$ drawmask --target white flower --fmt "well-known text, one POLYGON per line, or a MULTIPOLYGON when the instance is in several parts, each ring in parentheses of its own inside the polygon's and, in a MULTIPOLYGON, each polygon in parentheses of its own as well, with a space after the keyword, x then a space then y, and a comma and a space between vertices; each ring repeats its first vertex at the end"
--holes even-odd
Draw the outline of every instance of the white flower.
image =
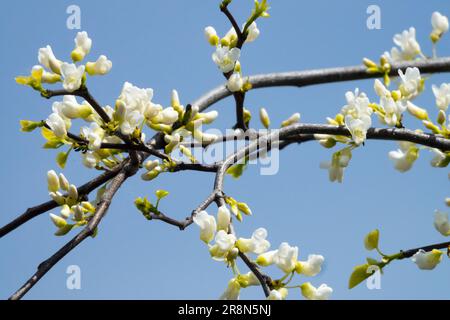
POLYGON ((86 72, 90 75, 104 75, 108 73, 111 69, 112 67, 112 63, 110 60, 109 61, 105 55, 100 55, 100 57, 94 62, 88 62, 86 65, 86 72))
POLYGON ((256 22, 252 22, 248 28, 247 31, 247 37, 245 42, 251 42, 255 41, 258 36, 259 36, 260 32, 257 26, 256 22))
POLYGON ((228 228, 230 224, 230 217, 231 215, 229 209, 224 205, 223 205, 218 208, 217 219, 217 229, 220 230, 228 231, 228 228))
POLYGON ((276 289, 271 290, 269 295, 267 298, 267 300, 285 300, 287 296, 288 292, 289 291, 285 288, 281 288, 277 290, 274 290, 276 289))
POLYGON ((121 124, 120 125, 120 129, 123 134, 127 135, 132 134, 135 129, 136 128, 140 127, 144 120, 144 118, 143 114, 136 110, 133 111, 125 112, 125 116, 121 124))
POLYGON ((407 108, 407 104, 403 101, 396 101, 391 97, 381 97, 380 102, 381 108, 385 111, 384 117, 380 117, 380 121, 385 124, 391 127, 396 126, 401 119, 403 113, 407 108))
POLYGON ((329 180, 332 182, 336 181, 342 184, 344 168, 347 167, 352 156, 350 148, 346 148, 333 154, 331 162, 323 162, 320 164, 320 168, 329 170, 329 180))
POLYGON ((199 213, 194 216, 193 220, 200 228, 200 239, 206 243, 209 243, 214 237, 214 235, 216 231, 216 221, 214 217, 214 216, 209 215, 206 211, 200 211, 199 213))
POLYGON ((88 140, 89 143, 88 146, 89 149, 94 151, 98 150, 101 146, 102 141, 105 134, 105 132, 96 122, 92 122, 89 128, 87 127, 82 127, 81 129, 81 133, 84 138, 88 140))
POLYGON ((240 49, 236 48, 229 49, 228 47, 223 47, 219 45, 216 50, 212 55, 213 60, 223 73, 227 73, 233 70, 236 62, 239 59, 240 55, 240 49))
POLYGON ((426 252, 422 249, 421 249, 415 253, 412 257, 411 260, 420 268, 418 269, 427 270, 431 270, 435 268, 439 263, 442 259, 442 251, 434 249, 428 252, 426 252))
POLYGON ((168 108, 163 109, 159 114, 152 119, 152 122, 157 123, 168 125, 171 125, 177 121, 179 116, 177 111, 172 107, 168 107, 168 108))
POLYGON ((370 102, 367 96, 364 92, 360 92, 357 87, 354 92, 350 91, 346 92, 345 97, 348 105, 343 106, 341 111, 343 115, 351 115, 356 118, 363 114, 370 114, 370 110, 369 105, 370 102))
POLYGON ((292 272, 295 268, 295 265, 297 261, 298 253, 298 247, 292 247, 287 243, 282 243, 279 248, 274 258, 274 263, 282 270, 286 273, 292 272))
POLYGON ((95 168, 95 167, 98 163, 100 161, 98 157, 96 154, 90 151, 89 151, 85 153, 82 153, 82 159, 83 165, 84 165, 89 168, 95 168))
POLYGON ((370 128, 371 124, 371 117, 367 115, 363 115, 359 118, 354 118, 350 115, 345 116, 345 124, 347 128, 351 134, 353 140, 356 145, 359 145, 365 141, 366 139, 367 130, 370 128))
POLYGON ((82 104, 79 104, 76 99, 75 96, 71 95, 65 95, 63 98, 61 109, 60 109, 62 114, 66 117, 70 119, 82 118, 86 118, 90 115, 92 114, 92 107, 86 102, 82 104))
POLYGON ((393 39, 394 43, 400 48, 400 51, 397 47, 392 48, 391 53, 391 60, 394 61, 413 60, 417 55, 421 53, 421 49, 419 44, 416 39, 416 31, 414 27, 408 29, 410 30, 405 30, 400 34, 396 34, 393 39))
POLYGON ((227 288, 223 294, 219 297, 219 300, 238 300, 239 298, 240 291, 241 287, 237 279, 235 278, 234 278, 229 281, 227 288))
POLYGON ((63 78, 63 88, 69 92, 72 92, 80 88, 80 87, 82 83, 82 78, 84 74, 85 68, 85 66, 78 66, 78 67, 74 64, 69 64, 65 62, 61 64, 61 74, 63 78))
POLYGON ((405 172, 411 169, 412 165, 417 159, 419 155, 419 150, 415 144, 410 142, 399 142, 400 147, 398 150, 389 152, 389 158, 393 161, 395 165, 395 169, 401 172, 405 172))
POLYGON ((331 295, 333 291, 333 289, 329 287, 325 284, 321 284, 318 288, 314 287, 311 283, 308 282, 301 285, 302 296, 303 295, 306 299, 311 300, 328 300, 331 295))
POLYGON ((380 98, 385 97, 391 97, 391 93, 379 79, 376 79, 374 82, 374 89, 376 93, 380 98))
POLYGON ((448 213, 446 213, 436 210, 435 212, 434 221, 434 225, 437 231, 441 233, 442 235, 446 236, 450 236, 450 225, 448 217, 448 213))
POLYGON ((62 117, 57 113, 53 112, 46 120, 47 125, 49 126, 55 135, 56 136, 60 138, 64 138, 67 134, 66 123, 62 117))
POLYGON ((209 250, 212 257, 216 260, 222 260, 227 256, 228 252, 234 248, 236 240, 236 238, 233 234, 229 234, 225 231, 224 230, 220 230, 216 233, 215 238, 215 243, 209 250))
POLYGON ((236 92, 241 90, 244 83, 244 81, 240 73, 238 72, 234 72, 230 77, 228 80, 227 84, 227 88, 232 92, 236 92))
POLYGON ((436 148, 431 148, 430 150, 435 154, 430 163, 432 167, 445 167, 447 166, 450 159, 448 157, 445 153, 440 150, 436 148))
POLYGON ((433 28, 432 35, 434 34, 439 37, 443 34, 447 32, 449 28, 449 22, 447 17, 443 15, 438 12, 433 12, 431 20, 431 23, 433 28))
POLYGON ((321 255, 311 254, 313 255, 309 255, 307 261, 298 261, 296 267, 296 271, 307 276, 314 276, 321 272, 321 268, 324 261, 324 257, 321 255))
POLYGON ((267 251, 270 246, 270 242, 266 240, 267 236, 267 230, 264 228, 259 228, 254 231, 250 239, 243 238, 239 238, 236 244, 240 251, 245 253, 250 252, 257 254, 261 254, 267 251))
POLYGON ((48 191, 51 192, 56 192, 60 189, 60 185, 58 176, 54 170, 51 170, 47 172, 47 177, 48 191))
POLYGON ((207 40, 212 46, 216 46, 218 44, 219 40, 219 38, 216 31, 212 26, 209 26, 204 29, 204 33, 207 40))
POLYGON ((280 244, 279 249, 266 252, 258 256, 256 261, 259 265, 263 266, 267 266, 272 264, 276 264, 280 269, 286 273, 292 272, 295 268, 297 260, 298 254, 298 247, 291 247, 288 243, 284 242, 280 244))
POLYGON ((415 98, 422 91, 423 87, 423 82, 420 73, 419 69, 416 67, 413 68, 409 67, 406 70, 405 75, 401 69, 398 70, 398 72, 402 82, 400 86, 400 90, 402 94, 405 98, 410 99, 415 98))
POLYGON ((61 71, 62 70, 60 70, 62 62, 56 58, 53 52, 51 47, 48 45, 44 48, 40 48, 38 52, 38 59, 39 63, 48 69, 60 75, 61 71))
POLYGON ((88 36, 87 32, 83 31, 84 32, 78 32, 75 39, 74 38, 75 45, 75 49, 71 52, 71 57, 74 62, 77 62, 83 60, 86 55, 90 52, 92 44, 92 41, 88 36))
POLYGON ((450 103, 450 83, 442 83, 440 87, 438 87, 435 85, 432 86, 432 90, 436 99, 436 104, 438 108, 444 111, 446 111, 450 103))
POLYGON ((143 114, 149 109, 153 109, 155 107, 151 101, 153 97, 153 89, 149 88, 143 89, 137 87, 126 81, 123 86, 122 91, 119 97, 119 100, 123 101, 126 106, 126 109, 132 111, 138 111, 143 114))

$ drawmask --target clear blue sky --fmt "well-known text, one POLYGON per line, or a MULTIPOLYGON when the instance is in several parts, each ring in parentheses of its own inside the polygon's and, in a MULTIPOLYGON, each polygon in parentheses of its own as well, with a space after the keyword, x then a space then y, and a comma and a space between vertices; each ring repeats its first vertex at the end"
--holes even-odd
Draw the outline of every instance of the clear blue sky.
MULTIPOLYGON (((17 1, 3 3, 0 18, 3 48, 0 52, 2 107, 1 141, 3 148, 0 170, 1 225, 9 222, 28 207, 48 200, 46 185, 46 171, 57 167, 54 161, 57 152, 42 149, 43 140, 38 132, 29 134, 19 132, 19 119, 44 119, 50 112, 51 102, 42 99, 30 89, 16 85, 13 79, 17 74, 25 74, 37 61, 37 49, 50 43, 57 56, 68 60, 76 31, 66 29, 66 7, 71 4, 80 5, 82 12, 82 30, 87 30, 93 41, 91 59, 105 53, 113 62, 112 73, 89 81, 90 90, 104 104, 113 104, 125 80, 155 90, 155 100, 165 105, 169 103, 171 89, 176 88, 185 104, 222 82, 223 78, 210 59, 212 48, 204 41, 203 28, 212 24, 222 34, 229 29, 228 22, 218 9, 218 1, 41 1, 17 1)), ((443 199, 448 195, 447 170, 430 168, 428 150, 422 153, 413 170, 405 174, 395 171, 386 154, 396 148, 396 143, 371 141, 355 152, 342 184, 331 184, 318 163, 331 158, 331 152, 314 143, 291 147, 282 153, 280 172, 273 176, 261 176, 256 166, 251 167, 239 181, 226 179, 226 193, 251 205, 254 215, 237 226, 238 234, 248 236, 257 227, 266 226, 273 248, 283 241, 299 246, 301 259, 305 259, 311 252, 325 255, 326 264, 320 276, 309 280, 318 285, 324 282, 333 287, 335 299, 441 299, 450 297, 449 261, 445 261, 432 272, 421 271, 410 261, 395 263, 385 270, 381 290, 368 290, 364 285, 352 290, 347 289, 348 277, 354 265, 363 263, 367 254, 361 242, 365 234, 373 228, 381 229, 381 246, 384 251, 391 252, 446 240, 433 227, 433 210, 439 208, 444 209, 443 199)), ((195 226, 183 232, 163 223, 145 220, 132 204, 136 196, 152 195, 160 187, 171 193, 160 209, 179 218, 185 217, 210 192, 213 177, 203 173, 164 174, 156 181, 146 184, 136 176, 121 189, 102 224, 97 238, 87 240, 67 256, 25 296, 30 299, 179 299, 215 299, 223 292, 232 272, 210 258, 208 252, 198 238, 198 230, 195 226), (72 264, 80 265, 82 272, 82 290, 67 290, 65 269, 72 264)), ((259 22, 261 37, 244 48, 241 60, 245 74, 318 68, 359 64, 364 56, 377 59, 382 52, 391 48, 393 34, 415 25, 424 53, 430 53, 429 35, 431 14, 435 9, 450 16, 448 5, 442 1, 373 1, 271 1, 271 18, 259 22), (369 4, 378 4, 382 11, 382 30, 369 31, 366 27, 366 9, 369 4)), ((0 298, 6 298, 34 273, 36 266, 74 236, 56 237, 48 215, 44 214, 0 240, 0 298)), ((335 114, 345 102, 344 93, 357 87, 367 91, 373 99, 372 80, 296 89, 284 88, 251 91, 248 95, 247 106, 255 115, 262 105, 269 110, 273 123, 277 123, 295 112, 301 112, 303 122, 318 123, 335 114)), ((80 159, 74 156, 63 172, 77 186, 98 173, 82 167, 80 159)), ((231 99, 225 99, 213 107, 220 112, 219 129, 233 124, 234 107, 231 99)), ((428 106, 436 115, 431 88, 432 83, 450 82, 449 74, 433 77, 426 85, 427 90, 416 103, 428 106)), ((230 6, 240 21, 246 18, 252 5, 252 0, 241 1, 230 6)), ((242 291, 242 298, 262 298, 260 287, 242 291)), ((440 55, 450 55, 450 37, 445 37, 439 48, 440 55)), ((300 293, 292 291, 289 298, 301 298, 300 293)), ((421 125, 412 120, 409 124, 413 129, 421 125)))

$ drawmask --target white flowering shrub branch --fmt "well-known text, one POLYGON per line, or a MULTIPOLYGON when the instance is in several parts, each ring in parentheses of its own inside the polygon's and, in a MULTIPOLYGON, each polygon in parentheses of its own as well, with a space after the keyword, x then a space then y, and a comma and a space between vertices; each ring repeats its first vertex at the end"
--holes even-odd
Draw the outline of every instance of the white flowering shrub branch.
MULTIPOLYGON (((232 0, 223 0, 219 7, 230 22, 231 28, 221 39, 212 25, 205 28, 206 39, 215 50, 211 58, 227 81, 185 107, 181 104, 177 90, 172 91, 171 105, 165 108, 153 101, 153 90, 139 88, 126 81, 113 107, 99 103, 88 90, 88 77, 108 74, 113 63, 103 54, 94 61, 81 64, 91 51, 92 41, 86 32, 78 32, 70 63, 58 60, 49 45, 40 49, 38 55, 39 64, 32 68, 30 75, 17 77, 16 81, 37 91, 46 99, 62 97, 62 101, 53 101, 51 114, 44 121, 21 120, 22 131, 29 132, 39 129, 45 140, 44 148, 51 149, 67 148, 57 154, 56 163, 63 169, 72 153, 80 154, 86 167, 104 172, 77 188, 63 174, 50 170, 47 174, 47 185, 51 200, 30 208, 17 218, 0 229, 0 238, 43 213, 60 207, 60 215, 50 214, 51 220, 57 229, 55 235, 64 236, 76 229, 81 229, 67 244, 38 266, 36 272, 10 299, 20 299, 62 258, 88 237, 95 237, 100 223, 116 193, 125 181, 142 169, 141 179, 154 183, 161 174, 169 174, 187 170, 214 174, 213 190, 183 219, 173 217, 161 208, 170 192, 156 189, 154 198, 136 197, 135 206, 147 220, 157 220, 184 230, 195 223, 200 229, 200 236, 213 260, 218 261, 230 269, 233 274, 221 299, 238 299, 242 288, 259 285, 267 299, 285 299, 290 290, 299 290, 306 299, 328 299, 334 290, 327 285, 315 286, 305 279, 321 273, 324 256, 312 253, 304 260, 299 260, 299 248, 284 242, 272 251, 266 228, 258 228, 247 238, 237 236, 234 224, 253 214, 249 206, 226 192, 224 185, 227 174, 239 179, 251 160, 265 156, 275 148, 282 150, 291 145, 315 141, 325 148, 339 147, 332 155, 330 161, 321 163, 332 182, 343 182, 344 171, 349 166, 353 150, 364 146, 367 140, 399 141, 400 148, 389 153, 396 169, 402 172, 410 170, 424 148, 434 153, 432 167, 447 167, 450 161, 450 119, 446 113, 450 102, 450 84, 432 85, 439 114, 434 122, 427 109, 416 105, 412 101, 424 91, 426 78, 421 75, 450 71, 450 57, 437 58, 437 44, 448 30, 448 19, 436 11, 432 17, 432 53, 429 58, 423 53, 412 28, 394 36, 395 47, 382 55, 378 63, 366 58, 361 66, 267 74, 243 77, 239 60, 243 46, 256 40, 260 33, 255 21, 269 16, 267 0, 257 1, 249 17, 241 27, 229 10, 232 0), (304 86, 374 78, 374 99, 356 89, 345 94, 346 103, 336 115, 327 119, 325 124, 300 123, 300 113, 295 113, 280 124, 280 128, 273 128, 267 109, 259 109, 259 119, 265 130, 257 131, 251 124, 252 113, 244 107, 245 95, 254 89, 281 86, 304 86), (203 131, 201 126, 211 124, 219 116, 217 111, 203 111, 231 94, 235 98, 236 122, 233 132, 218 136, 203 131), (194 148, 205 152, 211 146, 237 140, 247 140, 246 144, 225 157, 212 163, 200 162, 195 156, 194 148), (405 129, 405 116, 421 121, 421 129, 405 129), (79 134, 70 131, 73 121, 84 122, 79 134), (245 274, 238 268, 238 259, 249 269, 245 274), (267 270, 272 264, 280 270, 280 276, 267 270), (47 85, 62 83, 62 89, 51 90, 47 85), (375 114, 382 127, 373 126, 372 119, 375 114), (153 131, 151 139, 146 138, 145 127, 153 131), (211 208, 212 204, 217 207, 217 215, 210 215, 211 208), (95 199, 88 197, 97 190, 95 199)), ((434 269, 442 259, 444 249, 448 249, 450 242, 446 242, 385 254, 379 248, 379 230, 373 230, 364 239, 365 249, 378 252, 379 259, 368 258, 366 263, 355 267, 349 281, 349 288, 354 287, 370 276, 369 267, 384 268, 393 261, 409 258, 421 269, 434 269)), ((450 226, 447 213, 436 211, 434 226, 443 236, 450 236, 450 226)))

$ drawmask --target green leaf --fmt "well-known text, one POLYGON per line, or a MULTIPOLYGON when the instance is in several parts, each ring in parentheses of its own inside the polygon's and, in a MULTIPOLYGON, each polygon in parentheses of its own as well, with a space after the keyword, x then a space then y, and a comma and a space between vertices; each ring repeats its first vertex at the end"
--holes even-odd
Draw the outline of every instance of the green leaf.
POLYGON ((364 240, 364 244, 366 249, 370 251, 371 250, 378 248, 379 238, 379 231, 380 230, 376 229, 367 234, 364 240))
POLYGON ((349 289, 351 289, 359 284, 366 279, 372 275, 372 273, 368 272, 369 264, 362 264, 364 265, 359 265, 354 268, 352 273, 349 279, 349 286, 348 284, 349 289))
POLYGON ((61 152, 57 154, 56 161, 59 167, 63 169, 64 169, 69 155, 69 152, 61 152))
POLYGON ((231 175, 233 178, 237 179, 242 175, 244 170, 246 166, 245 164, 236 164, 227 169, 226 173, 231 175))

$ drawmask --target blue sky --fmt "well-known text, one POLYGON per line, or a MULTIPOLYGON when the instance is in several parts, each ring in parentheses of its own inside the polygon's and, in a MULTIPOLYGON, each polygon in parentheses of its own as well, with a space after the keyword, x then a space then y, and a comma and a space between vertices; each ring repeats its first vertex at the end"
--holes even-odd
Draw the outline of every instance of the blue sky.
MULTIPOLYGON (((19 133, 19 119, 44 119, 50 112, 51 102, 42 99, 30 89, 16 85, 13 79, 17 74, 26 74, 37 61, 37 49, 50 43, 57 57, 68 60, 76 30, 66 29, 66 7, 73 3, 81 7, 82 27, 94 41, 90 60, 104 53, 113 61, 113 69, 107 76, 90 79, 89 88, 102 104, 113 104, 125 81, 155 90, 154 101, 168 105, 172 88, 177 89, 185 105, 224 80, 210 58, 213 49, 204 41, 203 28, 212 24, 222 35, 229 29, 228 22, 218 9, 219 1, 45 1, 36 2, 17 1, 4 3, 0 16, 0 30, 4 45, 0 52, 2 107, 1 141, 3 148, 0 170, 1 225, 7 223, 30 206, 47 201, 46 172, 51 169, 59 171, 54 161, 57 152, 42 149, 43 140, 39 133, 19 133)), ((394 142, 371 141, 355 152, 342 184, 331 184, 318 163, 331 159, 331 152, 313 143, 290 147, 281 154, 279 174, 261 177, 257 166, 251 166, 239 181, 228 178, 224 186, 228 194, 249 204, 255 214, 236 226, 239 235, 249 236, 256 227, 266 226, 273 247, 284 241, 299 246, 301 260, 311 253, 324 254, 326 262, 323 272, 315 278, 302 280, 334 287, 334 299, 443 299, 449 297, 450 274, 446 260, 432 272, 421 271, 410 261, 395 262, 385 270, 380 290, 368 290, 364 284, 352 290, 347 289, 348 278, 353 266, 364 262, 366 255, 362 241, 365 234, 375 228, 381 229, 381 248, 388 253, 446 240, 432 226, 434 209, 445 209, 443 200, 448 194, 448 170, 431 168, 429 151, 423 151, 413 170, 404 174, 395 171, 387 156, 388 151, 397 148, 394 142)), ((208 252, 198 238, 198 229, 194 226, 183 232, 159 222, 145 220, 133 206, 134 197, 148 195, 161 188, 171 192, 160 209, 182 219, 204 199, 212 187, 213 177, 206 173, 163 174, 158 180, 148 183, 134 177, 120 190, 100 228, 97 238, 87 240, 67 256, 28 293, 27 299, 216 299, 225 288, 232 272, 209 258, 208 252), (82 290, 66 290, 66 270, 68 265, 79 265, 82 272, 82 290)), ((378 58, 381 53, 392 48, 392 35, 412 26, 416 26, 418 39, 425 53, 431 53, 429 38, 431 13, 436 10, 450 16, 449 6, 442 1, 365 1, 271 1, 271 18, 259 21, 260 38, 243 49, 241 61, 244 74, 308 69, 359 64, 363 57, 378 58), (372 3, 381 7, 382 29, 369 31, 366 27, 366 9, 372 3)), ((359 87, 373 97, 372 80, 301 88, 273 88, 248 93, 246 106, 256 115, 262 105, 268 110, 273 123, 278 123, 295 112, 300 112, 304 123, 321 123, 328 116, 334 116, 345 102, 344 92, 359 87)), ((8 298, 35 270, 37 265, 59 248, 72 236, 56 237, 48 215, 44 214, 0 240, 0 249, 3 257, 0 266, 0 298, 8 298)), ((98 173, 84 168, 76 155, 63 171, 70 182, 79 185, 98 173)), ((233 124, 234 108, 232 99, 227 98, 211 108, 221 113, 216 127, 223 129, 233 124)), ((436 114, 430 85, 450 81, 447 74, 434 76, 426 83, 426 92, 416 101, 436 114)), ((239 21, 244 21, 251 9, 252 0, 234 2, 230 7, 239 21)), ((259 287, 242 291, 242 298, 262 298, 262 292, 259 287)), ((450 55, 449 37, 438 46, 440 55, 450 55)), ((406 122, 410 128, 419 128, 420 124, 414 120, 406 122)), ((289 299, 301 298, 300 292, 291 291, 289 299)))

